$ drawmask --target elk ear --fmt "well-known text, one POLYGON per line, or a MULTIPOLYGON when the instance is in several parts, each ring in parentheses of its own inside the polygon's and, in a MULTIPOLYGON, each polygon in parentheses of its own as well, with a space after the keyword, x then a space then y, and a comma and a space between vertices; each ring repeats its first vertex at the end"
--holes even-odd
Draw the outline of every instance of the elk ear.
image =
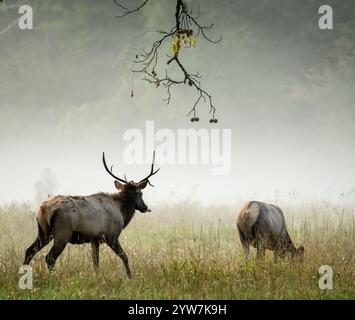
POLYGON ((137 186, 140 190, 145 188, 147 186, 148 180, 145 180, 137 184, 137 186))
POLYGON ((114 181, 115 186, 118 190, 122 190, 124 185, 124 184, 121 183, 117 180, 114 181))

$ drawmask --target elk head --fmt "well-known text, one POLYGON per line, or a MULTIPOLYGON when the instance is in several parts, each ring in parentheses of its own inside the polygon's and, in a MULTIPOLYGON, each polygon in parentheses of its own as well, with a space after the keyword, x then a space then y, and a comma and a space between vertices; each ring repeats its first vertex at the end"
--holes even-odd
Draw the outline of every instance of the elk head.
POLYGON ((138 182, 130 181, 127 180, 126 176, 124 176, 124 179, 120 178, 112 173, 112 165, 110 170, 108 167, 105 159, 105 155, 103 152, 103 162, 105 169, 115 180, 114 182, 115 186, 118 190, 127 194, 134 199, 134 205, 135 209, 143 213, 148 212, 152 212, 144 202, 142 196, 142 190, 148 185, 154 186, 150 183, 149 178, 158 172, 160 168, 154 171, 155 150, 153 153, 153 158, 151 166, 151 170, 149 174, 144 178, 138 182))

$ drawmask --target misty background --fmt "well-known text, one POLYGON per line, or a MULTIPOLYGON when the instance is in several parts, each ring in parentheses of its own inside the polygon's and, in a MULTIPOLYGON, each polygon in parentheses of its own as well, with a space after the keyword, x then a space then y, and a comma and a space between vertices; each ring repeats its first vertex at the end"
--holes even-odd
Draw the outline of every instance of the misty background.
MULTIPOLYGON (((196 98, 196 92, 188 86, 172 89, 172 102, 168 106, 161 100, 167 96, 164 88, 158 88, 134 77, 134 98, 131 98, 131 64, 129 60, 136 53, 135 48, 149 48, 156 37, 155 30, 169 30, 174 22, 175 0, 151 0, 144 9, 123 19, 115 19, 122 12, 111 0, 13 1, 5 0, 0 9, 0 204, 15 201, 39 202, 38 194, 54 193, 69 194, 88 194, 100 191, 115 192, 112 178, 105 172, 101 161, 102 151, 106 152, 108 162, 114 165, 115 173, 137 181, 149 172, 149 164, 129 165, 123 162, 123 133, 130 128, 145 130, 146 120, 154 120, 156 129, 165 128, 215 128, 232 130, 232 169, 229 175, 221 176, 212 175, 212 165, 160 165, 161 171, 151 179, 156 188, 148 187, 143 196, 147 203, 178 201, 196 201, 205 204, 221 203, 231 205, 253 199, 264 201, 286 201, 292 199, 323 199, 337 201, 355 193, 355 129, 355 2, 351 0, 332 1, 304 0, 250 0, 188 1, 195 8, 200 4, 202 24, 215 23, 210 37, 224 36, 222 42, 215 46, 197 37, 197 48, 181 50, 181 59, 191 72, 199 71, 202 76, 202 85, 213 97, 219 123, 210 125, 209 104, 201 104, 198 109, 199 122, 192 123, 187 116, 196 98), (18 16, 17 9, 22 4, 32 4, 34 15, 34 30, 21 31, 16 24, 1 34, 18 16), (334 30, 319 30, 319 6, 330 4, 334 12, 334 30)), ((163 64, 171 50, 169 41, 160 56, 163 64)), ((132 7, 140 2, 126 1, 132 7)))

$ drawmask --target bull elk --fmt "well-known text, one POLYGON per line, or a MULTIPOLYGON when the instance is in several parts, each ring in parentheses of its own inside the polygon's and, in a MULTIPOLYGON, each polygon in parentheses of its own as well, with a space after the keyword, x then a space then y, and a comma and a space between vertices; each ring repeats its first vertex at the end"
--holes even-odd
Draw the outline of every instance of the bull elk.
POLYGON ((304 252, 304 248, 302 246, 298 248, 295 247, 291 239, 287 230, 284 215, 281 209, 277 206, 257 201, 252 201, 244 204, 237 214, 236 222, 239 235, 244 251, 246 258, 249 256, 249 246, 251 245, 257 248, 257 255, 259 258, 263 258, 266 249, 273 250, 275 259, 276 261, 280 257, 284 257, 287 253, 291 253, 292 257, 299 256, 302 260, 304 252))
POLYGON ((133 217, 136 209, 143 213, 151 211, 144 202, 142 196, 142 190, 150 183, 149 178, 157 173, 160 169, 154 170, 155 151, 154 153, 150 172, 147 176, 137 183, 132 181, 128 182, 124 175, 124 179, 117 177, 107 166, 104 152, 102 160, 105 170, 115 179, 114 183, 119 192, 111 194, 105 193, 98 193, 87 196, 64 196, 58 195, 42 203, 37 213, 38 235, 36 239, 30 247, 26 250, 24 264, 29 264, 34 256, 53 239, 53 245, 45 259, 50 271, 54 268, 56 260, 63 251, 68 243, 74 244, 91 243, 92 255, 94 268, 97 270, 99 266, 99 247, 101 243, 106 243, 123 261, 127 275, 130 279, 131 273, 127 256, 121 246, 118 239, 122 231, 129 223, 133 217))

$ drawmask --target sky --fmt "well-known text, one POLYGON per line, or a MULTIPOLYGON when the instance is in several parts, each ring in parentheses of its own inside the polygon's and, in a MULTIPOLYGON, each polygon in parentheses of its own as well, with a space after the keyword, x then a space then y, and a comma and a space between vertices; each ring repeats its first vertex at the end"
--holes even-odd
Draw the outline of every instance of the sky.
MULTIPOLYGON (((209 35, 215 39, 222 35, 222 41, 214 45, 197 36, 196 48, 182 49, 180 57, 187 69, 202 75, 201 84, 212 96, 218 123, 211 124, 208 104, 201 103, 197 109, 198 122, 191 122, 188 115, 197 97, 195 91, 188 86, 173 88, 170 105, 165 104, 166 90, 141 80, 139 74, 135 74, 133 84, 134 94, 131 98, 132 83, 131 60, 139 50, 150 47, 153 41, 159 37, 157 30, 170 30, 174 22, 174 0, 150 0, 144 9, 120 20, 114 17, 122 12, 112 1, 70 0, 6 1, 0 7, 0 204, 16 201, 34 202, 36 197, 36 183, 42 179, 44 171, 48 169, 58 182, 53 192, 63 194, 90 194, 100 191, 115 192, 113 180, 105 171, 102 164, 102 151, 106 153, 107 159, 117 175, 126 174, 129 180, 139 180, 150 171, 151 150, 145 145, 147 121, 154 121, 155 132, 156 166, 162 169, 151 180, 155 187, 147 187, 144 196, 146 203, 193 201, 206 205, 217 204, 234 205, 246 200, 277 201, 337 199, 355 193, 355 129, 355 4, 353 0, 327 1, 333 7, 334 25, 333 30, 320 30, 318 8, 325 3, 317 0, 288 0, 188 1, 189 6, 196 12, 199 3, 201 24, 215 23, 209 35), (197 143, 196 150, 199 159, 196 164, 181 164, 178 160, 179 130, 203 130, 208 140, 216 133, 230 132, 230 156, 231 170, 225 175, 213 175, 214 164, 201 164, 201 155, 205 150, 197 143), (130 143, 123 138, 133 129, 139 130, 143 138, 143 152, 147 157, 145 163, 130 164, 125 156, 130 143), (18 7, 25 3, 33 6, 33 30, 20 30, 17 25, 18 7), (165 147, 175 141, 175 154, 170 163, 163 163, 163 154, 159 154, 165 140, 165 147), (170 136, 168 143, 164 133, 170 136)), ((165 72, 172 39, 161 47, 159 72, 165 72)), ((175 66, 168 66, 170 74, 182 78, 175 66)), ((212 148, 223 148, 221 139, 212 148)), ((125 2, 133 6, 140 1, 125 2)), ((213 149, 218 156, 223 151, 213 149)))

